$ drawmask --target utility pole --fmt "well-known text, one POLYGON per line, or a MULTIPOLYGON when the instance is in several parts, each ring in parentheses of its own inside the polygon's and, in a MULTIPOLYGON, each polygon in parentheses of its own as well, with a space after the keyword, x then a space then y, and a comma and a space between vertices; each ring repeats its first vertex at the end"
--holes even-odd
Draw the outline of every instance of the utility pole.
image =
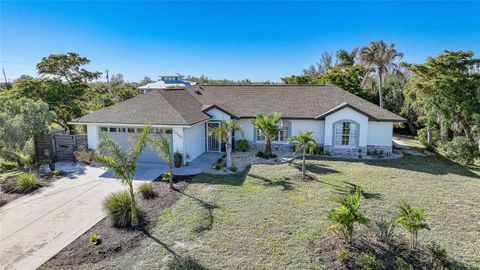
POLYGON ((8 84, 7 78, 6 75, 5 70, 6 69, 2 68, 5 81, 6 85, 8 84))

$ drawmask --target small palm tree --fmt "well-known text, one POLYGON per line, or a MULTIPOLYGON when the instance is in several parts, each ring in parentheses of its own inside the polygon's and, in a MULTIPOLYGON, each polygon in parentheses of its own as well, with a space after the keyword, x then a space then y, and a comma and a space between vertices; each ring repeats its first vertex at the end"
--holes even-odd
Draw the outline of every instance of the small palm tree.
POLYGON ((280 119, 281 119, 281 113, 276 112, 270 115, 257 114, 255 119, 251 123, 264 135, 265 139, 265 148, 264 155, 269 158, 272 154, 271 140, 278 135, 280 119))
POLYGON ((231 156, 232 148, 232 135, 234 132, 238 132, 243 135, 245 133, 244 132, 239 123, 232 120, 231 120, 227 123, 226 121, 222 121, 219 126, 219 127, 209 129, 211 133, 215 133, 216 137, 217 140, 220 144, 224 142, 225 144, 227 157, 226 158, 226 165, 228 169, 232 169, 232 160, 231 156))
POLYGON ((383 92, 382 87, 386 76, 390 73, 394 73, 401 74, 398 64, 394 62, 403 58, 403 53, 397 51, 394 44, 387 45, 384 41, 379 41, 377 42, 371 42, 369 47, 363 47, 360 51, 359 57, 360 63, 368 69, 370 73, 378 75, 379 95, 380 107, 384 107, 383 96, 383 92))
POLYGON ((133 177, 134 177, 138 160, 146 148, 146 144, 151 126, 146 126, 137 138, 135 138, 134 146, 125 151, 122 150, 119 146, 107 133, 103 133, 98 148, 100 153, 99 157, 101 162, 109 168, 113 170, 113 174, 121 179, 122 183, 127 185, 131 200, 131 204, 132 226, 138 226, 139 222, 135 197, 133 186, 133 177))
POLYGON ((358 55, 359 48, 355 48, 350 52, 342 49, 338 51, 337 50, 336 57, 339 61, 338 66, 341 67, 350 67, 354 66, 358 55))
POLYGON ((161 159, 165 160, 168 163, 169 167, 169 185, 170 189, 174 189, 173 181, 174 177, 173 170, 173 162, 171 153, 169 140, 163 136, 150 136, 148 140, 153 149, 157 152, 161 159))
POLYGON ((295 156, 298 152, 302 151, 302 179, 304 180, 306 175, 305 168, 305 157, 307 150, 311 154, 313 154, 313 152, 317 144, 317 142, 315 138, 312 134, 313 134, 313 130, 307 130, 309 131, 305 132, 300 131, 298 135, 290 138, 289 141, 293 141, 298 142, 295 149, 295 156))
POLYGON ((342 234, 346 242, 351 244, 353 236, 354 230, 354 225, 357 223, 365 225, 371 221, 368 218, 358 212, 360 206, 361 190, 357 187, 354 194, 346 194, 343 196, 336 197, 335 201, 341 205, 337 208, 332 210, 332 211, 327 217, 332 221, 336 223, 329 228, 329 232, 335 232, 340 231, 342 234))
POLYGON ((396 217, 395 221, 411 234, 412 246, 410 246, 414 249, 416 248, 418 239, 418 234, 421 229, 425 229, 430 230, 429 226, 425 221, 425 212, 423 208, 412 208, 408 203, 404 202, 399 206, 400 214, 396 217))

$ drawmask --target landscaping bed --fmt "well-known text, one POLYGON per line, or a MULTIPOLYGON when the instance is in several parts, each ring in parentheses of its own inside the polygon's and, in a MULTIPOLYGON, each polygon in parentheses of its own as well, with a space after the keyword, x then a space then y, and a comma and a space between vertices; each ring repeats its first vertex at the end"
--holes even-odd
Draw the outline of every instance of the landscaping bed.
POLYGON ((104 218, 98 223, 66 247, 42 266, 41 269, 74 268, 79 264, 92 264, 107 259, 113 259, 123 255, 133 250, 138 247, 141 240, 148 238, 149 232, 156 224, 161 211, 169 207, 176 202, 181 191, 185 189, 187 177, 183 177, 181 182, 176 183, 175 186, 178 191, 169 189, 168 183, 154 181, 152 185, 158 197, 148 200, 143 198, 139 193, 137 196, 137 201, 144 214, 144 227, 138 230, 112 227, 111 222, 108 218, 104 218), (99 234, 100 240, 98 245, 94 245, 90 239, 92 234, 99 234))

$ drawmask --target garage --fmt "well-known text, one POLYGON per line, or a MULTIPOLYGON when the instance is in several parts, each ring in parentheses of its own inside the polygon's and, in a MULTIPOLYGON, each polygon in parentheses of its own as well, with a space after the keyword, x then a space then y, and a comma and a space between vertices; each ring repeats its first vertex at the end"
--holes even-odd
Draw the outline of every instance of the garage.
MULTIPOLYGON (((133 137, 138 135, 144 128, 130 127, 100 126, 100 133, 106 132, 113 140, 115 140, 122 149, 122 150, 126 150, 132 146, 134 138, 133 137)), ((159 156, 157 152, 147 143, 147 147, 142 156, 140 157, 139 162, 148 163, 166 163, 159 156)), ((159 134, 168 138, 171 146, 172 146, 172 130, 170 129, 152 128, 151 133, 159 134)))

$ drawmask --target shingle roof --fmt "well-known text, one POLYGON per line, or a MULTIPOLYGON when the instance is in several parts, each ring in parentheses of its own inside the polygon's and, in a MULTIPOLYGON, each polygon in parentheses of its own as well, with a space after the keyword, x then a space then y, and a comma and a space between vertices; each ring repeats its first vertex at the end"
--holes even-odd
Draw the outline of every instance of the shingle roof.
POLYGON ((315 85, 202 85, 200 89, 200 94, 196 94, 194 89, 198 89, 198 87, 193 87, 188 90, 203 104, 216 105, 221 108, 240 118, 247 118, 254 117, 258 113, 267 113, 280 112, 283 118, 302 119, 321 119, 331 110, 341 106, 347 106, 353 108, 366 115, 371 119, 377 121, 404 121, 403 118, 344 90, 335 86, 315 85))
POLYGON ((283 118, 298 119, 323 119, 329 114, 346 107, 351 108, 367 116, 374 121, 391 121, 396 122, 405 120, 399 116, 335 86, 311 85, 201 85, 183 89, 156 90, 130 99, 74 120, 71 122, 86 123, 155 124, 160 125, 189 125, 210 119, 208 109, 217 108, 226 112, 236 118, 253 118, 259 113, 269 114, 275 112, 280 112, 283 118))
POLYGON ((84 116, 74 120, 71 122, 86 123, 107 123, 130 124, 178 125, 191 125, 208 119, 211 117, 202 112, 202 104, 188 92, 184 90, 157 90, 143 94, 84 116))

